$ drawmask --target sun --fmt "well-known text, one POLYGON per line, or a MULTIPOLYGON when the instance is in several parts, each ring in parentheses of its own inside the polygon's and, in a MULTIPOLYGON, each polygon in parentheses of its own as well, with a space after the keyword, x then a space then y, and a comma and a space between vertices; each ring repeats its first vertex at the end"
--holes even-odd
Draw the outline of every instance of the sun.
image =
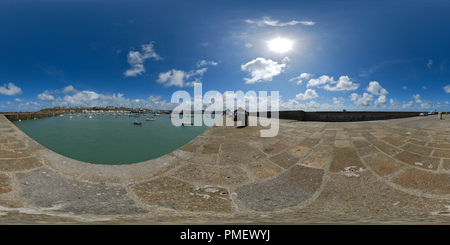
POLYGON ((269 46, 270 50, 275 51, 281 53, 286 52, 292 49, 292 46, 293 42, 289 40, 281 38, 277 38, 269 42, 269 46))

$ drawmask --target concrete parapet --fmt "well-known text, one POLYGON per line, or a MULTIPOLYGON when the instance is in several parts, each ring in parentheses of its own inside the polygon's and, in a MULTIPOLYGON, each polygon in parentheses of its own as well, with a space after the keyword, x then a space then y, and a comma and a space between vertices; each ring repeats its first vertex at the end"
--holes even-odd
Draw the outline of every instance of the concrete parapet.
MULTIPOLYGON (((329 111, 307 112, 300 110, 294 110, 290 111, 279 111, 279 119, 288 119, 302 121, 311 121, 334 122, 364 121, 377 120, 396 119, 401 118, 405 118, 410 117, 419 116, 420 112, 393 112, 371 111, 354 111, 350 112, 346 111, 329 111)), ((267 117, 271 117, 271 112, 267 112, 267 117)), ((262 113, 257 113, 259 117, 262 113)))
POLYGON ((382 120, 389 119, 394 119, 410 117, 419 116, 420 112, 394 112, 372 111, 363 111, 341 112, 331 111, 327 112, 326 111, 322 112, 306 112, 306 121, 318 121, 335 122, 358 121, 382 120))

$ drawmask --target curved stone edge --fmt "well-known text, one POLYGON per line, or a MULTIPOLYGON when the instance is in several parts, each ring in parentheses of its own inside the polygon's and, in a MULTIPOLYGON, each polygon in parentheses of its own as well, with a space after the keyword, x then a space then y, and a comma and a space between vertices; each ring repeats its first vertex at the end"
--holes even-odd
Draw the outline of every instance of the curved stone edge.
MULTIPOLYGON (((124 183, 123 180, 124 182, 123 176, 118 176, 116 172, 116 175, 112 176, 110 180, 109 179, 110 183, 124 183)), ((82 179, 87 180, 90 178, 84 177, 82 176, 86 176, 84 175, 83 174, 87 172, 89 168, 85 168, 83 171, 79 170, 78 172, 81 173, 80 175, 76 175, 82 179)), ((113 167, 110 170, 104 170, 108 175, 113 172, 115 172, 113 167)), ((158 177, 152 179, 154 180, 167 179, 165 178, 169 176, 161 176, 163 177, 158 177)), ((277 213, 285 211, 282 209, 280 210, 278 210, 270 213, 277 213)), ((59 167, 61 168, 59 169, 64 169, 64 167, 68 167, 63 165, 59 167)), ((239 213, 239 211, 238 209, 234 209, 235 212, 239 213)), ((252 213, 261 213, 258 211, 256 211, 252 213)), ((116 165, 110 165, 108 166, 114 167, 116 165)), ((172 178, 174 181, 175 183, 176 181, 176 179, 172 178)), ((246 213, 250 213, 252 212, 248 212, 245 209, 246 213)), ((108 165, 101 165, 103 167, 108 165)), ((66 171, 70 172, 72 171, 68 170, 66 171)), ((295 206, 293 206, 294 208, 295 210, 295 206)), ((91 165, 90 163, 87 164, 91 165)), ((87 176, 89 176, 90 175, 86 175, 87 176)))
MULTIPOLYGON (((9 124, 14 131, 14 133, 19 135, 27 144, 29 148, 33 150, 32 155, 37 158, 40 163, 68 176, 79 180, 100 183, 120 184, 133 183, 150 179, 158 176, 179 165, 181 160, 172 153, 180 150, 178 149, 157 158, 137 163, 122 165, 110 165, 94 164, 80 161, 64 156, 46 148, 27 135, 11 122, 3 116, 2 117, 9 124)), ((199 136, 210 134, 213 126, 204 131, 199 136)), ((195 142, 197 137, 192 140, 180 148, 184 147, 195 142)))
MULTIPOLYGON (((138 163, 123 165, 107 165, 93 164, 76 160, 66 157, 46 148, 27 135, 11 122, 5 118, 14 134, 23 139, 32 150, 32 155, 40 165, 25 169, 11 169, 11 174, 18 176, 36 175, 36 173, 53 171, 63 176, 69 181, 78 181, 81 185, 90 184, 126 190, 127 195, 134 201, 133 205, 149 212, 157 210, 162 214, 180 215, 180 213, 194 213, 198 211, 207 212, 229 213, 237 211, 229 193, 229 189, 221 187, 215 184, 211 186, 203 185, 187 180, 178 180, 170 175, 170 170, 175 169, 180 165, 190 164, 183 155, 177 156, 172 152, 158 158, 138 163), (154 196, 167 190, 163 188, 151 190, 153 193, 138 192, 135 187, 143 186, 147 183, 157 183, 161 180, 165 180, 184 186, 180 190, 172 193, 177 193, 184 198, 176 199, 180 202, 177 207, 182 209, 173 209, 172 205, 162 202, 153 202, 145 198, 147 195, 154 196), (211 204, 219 202, 221 207, 212 208, 207 205, 200 206, 205 200, 209 203, 209 197, 215 200, 211 204), (191 195, 195 196, 188 199, 191 195)), ((29 212, 23 209, 24 205, 32 212, 59 216, 59 212, 68 208, 66 205, 60 206, 44 207, 36 206, 34 199, 29 197, 7 197, 2 203, 12 198, 22 203, 19 208, 5 209, 10 211, 29 212)), ((20 182, 20 178, 15 177, 19 182, 12 184, 16 187, 23 186, 12 192, 17 195, 26 190, 27 186, 20 182)), ((122 198, 114 198, 110 200, 111 205, 122 202, 122 198)), ((197 144, 198 136, 182 147, 187 147, 191 144, 197 144)), ((201 134, 208 135, 213 131, 214 126, 207 129, 201 134)), ((10 192, 9 183, 3 190, 10 192)), ((182 151, 178 149, 173 152, 182 151)), ((83 215, 93 215, 88 213, 83 215)))

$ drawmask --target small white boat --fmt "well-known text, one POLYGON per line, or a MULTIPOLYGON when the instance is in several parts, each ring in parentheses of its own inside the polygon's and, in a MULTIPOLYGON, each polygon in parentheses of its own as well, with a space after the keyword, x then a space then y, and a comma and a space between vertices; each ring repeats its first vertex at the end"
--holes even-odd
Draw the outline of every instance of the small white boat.
POLYGON ((160 116, 160 114, 154 114, 154 116, 160 116))
POLYGON ((147 121, 154 121, 156 119, 153 117, 149 117, 151 118, 146 118, 147 121))
POLYGON ((192 123, 190 122, 183 122, 182 125, 185 126, 192 126, 192 123))

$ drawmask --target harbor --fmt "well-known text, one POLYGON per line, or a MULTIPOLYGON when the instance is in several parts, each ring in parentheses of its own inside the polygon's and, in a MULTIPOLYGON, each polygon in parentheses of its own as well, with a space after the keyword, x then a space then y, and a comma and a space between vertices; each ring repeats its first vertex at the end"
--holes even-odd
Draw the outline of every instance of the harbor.
POLYGON ((172 120, 179 120, 183 122, 191 122, 191 117, 178 119, 172 119, 169 114, 116 113, 86 112, 82 113, 62 114, 52 117, 33 120, 11 121, 22 131, 47 148, 67 157, 86 162, 97 164, 128 164, 140 162, 156 158, 166 154, 186 144, 208 128, 207 126, 195 127, 176 127, 172 125, 172 120))
POLYGON ((190 142, 163 156, 139 163, 124 165, 106 165, 92 164, 65 157, 50 150, 33 140, 3 116, 0 116, 0 223, 7 224, 231 224, 448 224, 450 217, 450 188, 448 180, 450 176, 450 135, 449 116, 444 114, 441 120, 435 115, 385 120, 345 122, 317 122, 279 119, 279 134, 275 137, 263 138, 259 136, 262 126, 246 127, 210 127, 190 142))

